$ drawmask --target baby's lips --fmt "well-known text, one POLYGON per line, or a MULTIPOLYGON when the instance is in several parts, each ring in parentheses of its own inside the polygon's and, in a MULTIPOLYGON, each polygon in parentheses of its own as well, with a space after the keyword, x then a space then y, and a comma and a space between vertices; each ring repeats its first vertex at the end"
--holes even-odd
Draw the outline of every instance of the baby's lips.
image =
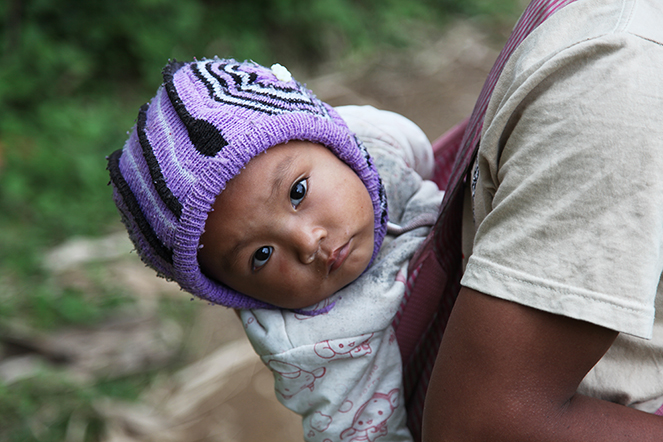
POLYGON ((338 269, 343 263, 349 254, 350 250, 350 246, 351 240, 342 246, 334 250, 330 256, 328 262, 328 268, 330 273, 338 269))

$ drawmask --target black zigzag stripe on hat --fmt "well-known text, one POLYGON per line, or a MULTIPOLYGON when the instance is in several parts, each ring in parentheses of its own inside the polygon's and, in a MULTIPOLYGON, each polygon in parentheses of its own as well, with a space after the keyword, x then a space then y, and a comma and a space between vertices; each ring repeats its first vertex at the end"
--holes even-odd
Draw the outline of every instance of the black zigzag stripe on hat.
POLYGON ((166 206, 178 219, 181 217, 182 205, 169 188, 165 180, 162 172, 149 141, 146 132, 146 127, 148 104, 144 104, 139 111, 137 122, 137 133, 142 150, 144 158, 146 162, 156 190, 159 196, 166 206))
POLYGON ((272 115, 287 112, 298 111, 307 112, 329 118, 328 112, 319 100, 313 99, 306 92, 301 90, 303 87, 297 83, 298 87, 279 86, 272 84, 264 84, 258 81, 258 76, 254 73, 248 73, 238 69, 239 64, 235 63, 218 64, 211 60, 198 63, 203 66, 194 65, 191 71, 205 84, 209 91, 210 97, 219 102, 239 106, 272 115), (218 72, 214 71, 213 66, 227 74, 226 79, 218 72))
POLYGON ((163 71, 164 84, 169 98, 175 110, 188 131, 189 137, 196 150, 204 156, 212 157, 229 144, 216 127, 208 121, 194 118, 189 112, 179 96, 176 86, 174 84, 174 75, 185 64, 174 61, 166 66, 163 71))
MULTIPOLYGON (((131 230, 133 235, 141 235, 153 249, 159 257, 172 266, 173 260, 173 251, 162 243, 146 218, 134 194, 125 179, 120 168, 120 158, 123 154, 123 150, 117 150, 108 157, 108 169, 110 173, 111 182, 121 197, 121 202, 127 212, 121 210, 123 223, 129 228, 131 224, 132 219, 138 227, 138 231, 131 230)), ((140 244, 134 243, 138 249, 140 244)))

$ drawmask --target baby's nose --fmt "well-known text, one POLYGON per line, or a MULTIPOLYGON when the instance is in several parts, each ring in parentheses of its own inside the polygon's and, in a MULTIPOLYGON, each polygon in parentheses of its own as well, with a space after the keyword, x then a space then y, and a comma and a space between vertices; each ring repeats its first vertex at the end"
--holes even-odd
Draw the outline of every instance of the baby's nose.
POLYGON ((294 241, 300 261, 305 264, 309 264, 315 261, 316 257, 320 250, 320 245, 322 241, 326 236, 326 232, 325 229, 318 227, 311 227, 302 229, 294 234, 294 241))

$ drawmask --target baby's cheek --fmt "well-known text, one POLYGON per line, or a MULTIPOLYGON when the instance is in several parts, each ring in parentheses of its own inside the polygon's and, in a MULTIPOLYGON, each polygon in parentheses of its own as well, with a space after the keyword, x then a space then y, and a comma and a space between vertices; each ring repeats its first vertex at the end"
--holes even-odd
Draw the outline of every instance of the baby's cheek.
POLYGON ((289 277, 291 273, 291 265, 290 265, 286 262, 282 260, 278 262, 278 273, 283 277, 289 277))
POLYGON ((287 263, 279 263, 275 268, 277 271, 272 276, 271 284, 266 284, 266 290, 271 292, 276 299, 272 302, 287 308, 307 308, 324 298, 330 295, 324 289, 322 281, 307 273, 305 268, 297 269, 287 263))
POLYGON ((299 287, 303 282, 300 274, 294 269, 292 264, 286 261, 279 261, 278 266, 278 272, 274 276, 274 281, 271 282, 276 286, 280 288, 284 288, 288 290, 299 287))

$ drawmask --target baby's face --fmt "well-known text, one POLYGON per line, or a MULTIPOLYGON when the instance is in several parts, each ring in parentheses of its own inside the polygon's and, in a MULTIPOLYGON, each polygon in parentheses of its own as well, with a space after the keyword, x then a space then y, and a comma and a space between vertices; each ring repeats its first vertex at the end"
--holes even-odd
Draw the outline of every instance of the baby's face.
POLYGON ((368 267, 374 248, 374 213, 371 199, 366 188, 354 171, 323 146, 303 141, 292 141, 272 148, 250 160, 245 169, 230 181, 217 199, 206 222, 205 231, 200 240, 203 246, 198 255, 200 265, 207 275, 248 296, 284 308, 296 309, 310 306, 326 298, 356 279, 368 267))

